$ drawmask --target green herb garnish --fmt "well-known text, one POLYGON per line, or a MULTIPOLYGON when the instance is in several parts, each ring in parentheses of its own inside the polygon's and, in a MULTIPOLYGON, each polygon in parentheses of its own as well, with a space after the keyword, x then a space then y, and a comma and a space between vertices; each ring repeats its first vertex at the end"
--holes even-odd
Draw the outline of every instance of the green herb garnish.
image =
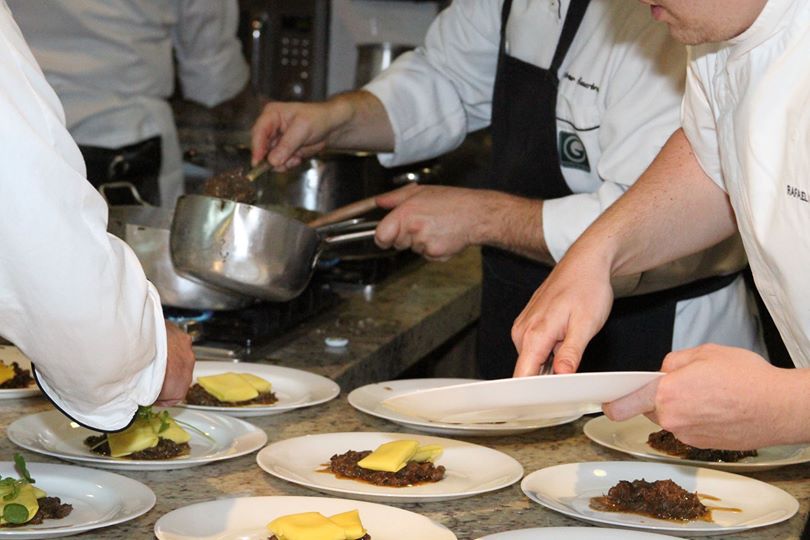
POLYGON ((31 484, 35 484, 35 481, 30 475, 25 461, 22 455, 15 453, 13 457, 15 467, 17 471, 24 480, 31 484))
POLYGON ((3 509, 3 517, 6 522, 14 524, 22 524, 29 520, 29 510, 24 506, 17 503, 9 503, 3 509))

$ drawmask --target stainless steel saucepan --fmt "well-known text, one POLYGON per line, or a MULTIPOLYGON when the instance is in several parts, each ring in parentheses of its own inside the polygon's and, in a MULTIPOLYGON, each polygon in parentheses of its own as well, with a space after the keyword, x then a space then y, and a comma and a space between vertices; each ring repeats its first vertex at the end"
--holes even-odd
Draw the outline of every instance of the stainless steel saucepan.
MULTIPOLYGON (((351 232, 334 233, 346 228, 341 224, 327 225, 322 219, 317 229, 278 212, 257 206, 201 195, 184 195, 177 200, 171 227, 170 248, 172 261, 178 272, 227 289, 273 301, 287 301, 299 295, 309 282, 319 257, 327 247, 354 242, 373 237, 376 222, 357 223, 351 232)), ((354 206, 358 213, 374 201, 370 199, 354 206)), ((345 219, 353 216, 343 212, 333 219, 345 219)))

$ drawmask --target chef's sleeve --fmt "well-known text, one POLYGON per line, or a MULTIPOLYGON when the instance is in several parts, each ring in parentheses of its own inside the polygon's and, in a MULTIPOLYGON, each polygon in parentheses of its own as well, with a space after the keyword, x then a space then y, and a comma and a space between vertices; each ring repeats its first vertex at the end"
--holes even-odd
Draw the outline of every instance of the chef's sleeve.
POLYGON ((462 143, 467 133, 485 127, 490 124, 492 91, 495 77, 500 36, 500 0, 479 0, 471 2, 454 2, 437 17, 430 27, 423 46, 402 55, 385 71, 364 87, 383 102, 395 136, 394 153, 379 155, 381 163, 387 167, 432 158, 454 149, 462 143))
POLYGON ((124 243, 106 233, 107 206, 85 178, 82 156, 64 126, 64 112, 4 5, 0 9, 0 139, 3 165, 0 169, 0 230, 3 236, 3 248, 0 252, 0 333, 31 359, 41 388, 59 409, 80 423, 96 429, 115 430, 127 426, 139 406, 153 403, 161 390, 166 366, 166 336, 158 294, 147 280, 134 253, 124 243))
POLYGON ((616 37, 614 47, 619 49, 613 56, 620 59, 608 68, 612 70, 608 84, 602 87, 603 97, 602 112, 599 120, 598 147, 601 153, 595 166, 602 184, 595 190, 543 202, 543 233, 551 255, 558 262, 583 231, 626 191, 648 167, 668 139, 679 126, 679 108, 682 97, 686 55, 685 48, 671 39, 665 26, 646 20, 644 30, 638 32, 638 23, 628 22, 626 29, 629 35, 616 37))
POLYGON ((237 0, 180 0, 178 7, 177 22, 172 35, 177 62, 178 77, 181 83, 184 97, 210 107, 216 105, 233 97, 244 88, 249 76, 249 71, 241 50, 241 44, 236 35, 239 17, 237 0))

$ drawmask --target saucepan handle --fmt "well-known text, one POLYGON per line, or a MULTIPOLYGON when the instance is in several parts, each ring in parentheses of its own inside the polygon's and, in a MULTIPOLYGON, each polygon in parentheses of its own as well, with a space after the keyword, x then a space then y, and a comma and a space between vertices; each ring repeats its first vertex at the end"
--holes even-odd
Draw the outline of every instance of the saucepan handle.
POLYGON ((377 208, 375 197, 370 197, 349 204, 325 214, 308 223, 309 227, 318 228, 327 225, 347 220, 367 213, 377 208))
POLYGON ((122 189, 129 191, 136 203, 141 206, 152 206, 143 199, 135 185, 126 181, 115 181, 113 182, 109 182, 99 185, 98 190, 106 202, 109 203, 107 193, 109 190, 122 189))
POLYGON ((380 221, 363 221, 353 226, 342 228, 340 234, 323 237, 322 242, 324 247, 329 247, 356 242, 374 237, 376 228, 380 221))

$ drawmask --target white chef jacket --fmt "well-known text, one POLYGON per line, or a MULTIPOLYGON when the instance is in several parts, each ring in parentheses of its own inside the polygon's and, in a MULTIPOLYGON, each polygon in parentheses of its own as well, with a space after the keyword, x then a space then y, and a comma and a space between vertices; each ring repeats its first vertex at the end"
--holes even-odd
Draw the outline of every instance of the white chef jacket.
POLYGON ((243 88, 248 78, 248 71, 236 33, 239 15, 236 0, 8 0, 14 15, 44 72, 62 101, 67 117, 67 127, 79 144, 115 148, 139 142, 157 135, 162 135, 162 161, 160 177, 161 201, 164 206, 172 206, 183 189, 182 156, 171 109, 166 99, 174 93, 175 76, 173 50, 177 60, 177 76, 185 97, 211 107, 232 97, 243 88))
MULTIPOLYGON (((562 173, 574 195, 543 202, 543 232, 552 257, 558 261, 581 233, 641 175, 679 124, 679 107, 682 97, 687 51, 670 38, 666 26, 652 21, 647 7, 628 0, 592 0, 561 68, 557 107, 557 126, 562 173)), ((385 106, 395 134, 395 153, 381 155, 382 164, 394 165, 433 157, 459 146, 468 132, 490 125, 493 88, 497 64, 503 0, 457 0, 437 17, 427 34, 425 46, 398 58, 386 72, 364 87, 378 97, 385 106)), ((725 288, 704 296, 677 303, 672 350, 690 347, 709 342, 745 347, 764 354, 757 321, 741 278, 725 288)), ((509 55, 546 70, 551 64, 570 0, 514 0, 505 33, 509 55)))
POLYGON ((0 205, 0 229, 2 237, 0 253, 0 334, 15 343, 32 361, 41 387, 59 408, 78 421, 94 428, 121 429, 131 420, 139 404, 153 404, 161 389, 166 366, 166 335, 158 293, 146 279, 137 258, 124 242, 106 233, 107 206, 85 178, 83 158, 64 125, 64 114, 58 99, 31 54, 4 0, 0 0, 0 127, 0 205))
POLYGON ((760 16, 748 30, 725 44, 700 46, 692 49, 683 108, 683 127, 698 159, 707 174, 729 194, 757 287, 777 326, 794 363, 799 367, 810 367, 810 178, 810 3, 806 0, 769 0, 760 16))

